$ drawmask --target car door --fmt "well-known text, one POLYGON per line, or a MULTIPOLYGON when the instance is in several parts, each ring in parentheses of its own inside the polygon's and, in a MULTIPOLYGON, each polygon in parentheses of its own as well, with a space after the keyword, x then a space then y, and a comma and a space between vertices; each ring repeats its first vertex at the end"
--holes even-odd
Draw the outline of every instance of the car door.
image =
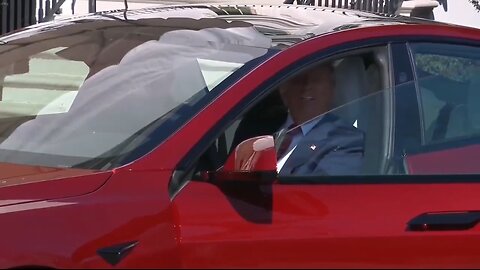
MULTIPOLYGON (((480 177, 476 175, 452 175, 444 172, 441 163, 426 175, 409 170, 411 161, 409 151, 420 147, 422 142, 422 121, 417 94, 418 81, 414 80, 415 74, 410 61, 410 52, 404 44, 406 40, 392 42, 375 40, 371 45, 360 42, 348 49, 382 44, 388 47, 390 54, 392 87, 377 92, 370 98, 358 100, 374 100, 375 109, 367 127, 380 127, 381 138, 366 136, 365 154, 372 158, 372 169, 365 165, 365 171, 356 175, 310 175, 280 176, 274 184, 263 184, 233 181, 222 184, 189 181, 177 183, 175 174, 171 184, 172 206, 176 214, 175 225, 178 229, 178 241, 182 257, 182 264, 186 267, 419 267, 472 267, 480 265, 480 259, 477 255, 477 247, 480 242, 480 233, 475 226, 480 208, 480 177), (381 115, 385 121, 378 121, 381 115)), ((332 51, 318 45, 318 39, 280 55, 276 64, 282 61, 281 57, 292 56, 295 51, 311 47, 308 60, 297 58, 288 68, 295 71, 302 61, 307 65, 334 55, 332 51)), ((359 101, 363 110, 370 110, 372 103, 359 101)), ((286 76, 284 72, 275 76, 286 76)), ((337 42, 343 38, 339 34, 337 42)), ((179 164, 178 175, 182 168, 179 164)), ((344 47, 340 51, 349 51, 344 47)), ((376 34, 381 34, 381 28, 376 34)))

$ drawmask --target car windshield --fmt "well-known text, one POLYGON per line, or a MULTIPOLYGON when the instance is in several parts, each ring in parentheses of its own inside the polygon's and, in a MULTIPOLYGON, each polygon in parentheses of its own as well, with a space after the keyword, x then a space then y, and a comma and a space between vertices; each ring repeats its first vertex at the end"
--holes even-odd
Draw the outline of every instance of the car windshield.
POLYGON ((170 19, 151 19, 132 23, 105 19, 70 23, 56 29, 48 28, 31 34, 19 32, 15 34, 21 38, 4 37, 0 50, 0 162, 70 168, 107 169, 125 164, 149 152, 222 91, 230 83, 253 68, 255 64, 245 65, 271 55, 271 40, 247 24, 239 22, 232 23, 218 19, 206 19, 198 20, 174 18, 170 19), (153 131, 163 129, 163 134, 159 135, 153 131), (159 126, 168 125, 167 129, 159 126))

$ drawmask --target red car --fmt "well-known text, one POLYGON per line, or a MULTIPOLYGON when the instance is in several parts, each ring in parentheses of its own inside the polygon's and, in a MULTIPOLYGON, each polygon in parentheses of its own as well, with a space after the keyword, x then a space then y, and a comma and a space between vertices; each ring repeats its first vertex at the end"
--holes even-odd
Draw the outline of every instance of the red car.
MULTIPOLYGON (((480 30, 402 17, 391 17, 341 9, 288 5, 255 5, 235 6, 195 5, 191 6, 168 6, 131 11, 112 11, 38 25, 0 37, 0 225, 0 267, 99 268, 158 268, 295 267, 374 268, 423 267, 446 268, 480 267, 480 118, 480 30), (335 166, 336 172, 322 171, 283 173, 276 157, 289 111, 279 93, 279 87, 308 68, 328 62, 335 80, 331 110, 310 119, 316 121, 333 114, 350 126, 344 128, 362 134, 355 170, 344 171, 350 161, 340 158, 335 166)), ((313 142, 301 153, 311 158, 329 142, 313 142)), ((341 145, 328 150, 328 154, 343 150, 341 145)))

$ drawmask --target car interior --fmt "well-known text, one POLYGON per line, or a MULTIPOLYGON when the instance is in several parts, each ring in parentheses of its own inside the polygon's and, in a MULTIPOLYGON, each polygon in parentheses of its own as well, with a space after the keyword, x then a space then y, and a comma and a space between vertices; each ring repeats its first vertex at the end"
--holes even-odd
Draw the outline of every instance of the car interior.
POLYGON ((479 114, 478 106, 480 82, 475 76, 468 76, 466 75, 462 78, 452 78, 453 74, 462 74, 475 66, 467 59, 447 57, 436 55, 434 57, 438 59, 456 62, 461 64, 455 67, 450 68, 450 79, 448 74, 434 74, 430 71, 422 69, 422 65, 417 65, 417 70, 424 124, 424 144, 429 145, 463 138, 478 134, 478 126, 477 126, 479 114))
MULTIPOLYGON (((365 159, 363 171, 358 174, 381 174, 385 147, 383 143, 386 131, 385 114, 384 89, 390 88, 388 50, 384 47, 361 49, 326 61, 332 61, 334 68, 336 83, 334 102, 334 108, 331 112, 361 130, 365 133, 365 159)), ((275 137, 277 132, 285 122, 289 111, 282 101, 278 89, 274 87, 267 96, 254 104, 241 116, 236 119, 208 149, 200 158, 197 165, 196 171, 205 170, 215 170, 221 167, 228 156, 240 142, 249 138, 264 135, 271 135, 275 137)))

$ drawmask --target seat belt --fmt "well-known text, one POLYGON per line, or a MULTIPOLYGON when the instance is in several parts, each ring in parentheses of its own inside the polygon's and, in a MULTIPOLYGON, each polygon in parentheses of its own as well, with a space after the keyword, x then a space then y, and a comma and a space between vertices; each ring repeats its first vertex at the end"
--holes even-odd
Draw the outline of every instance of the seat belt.
POLYGON ((432 141, 436 141, 440 140, 445 139, 446 134, 452 110, 453 110, 454 106, 452 103, 448 103, 439 111, 438 121, 433 133, 432 140, 432 141))

